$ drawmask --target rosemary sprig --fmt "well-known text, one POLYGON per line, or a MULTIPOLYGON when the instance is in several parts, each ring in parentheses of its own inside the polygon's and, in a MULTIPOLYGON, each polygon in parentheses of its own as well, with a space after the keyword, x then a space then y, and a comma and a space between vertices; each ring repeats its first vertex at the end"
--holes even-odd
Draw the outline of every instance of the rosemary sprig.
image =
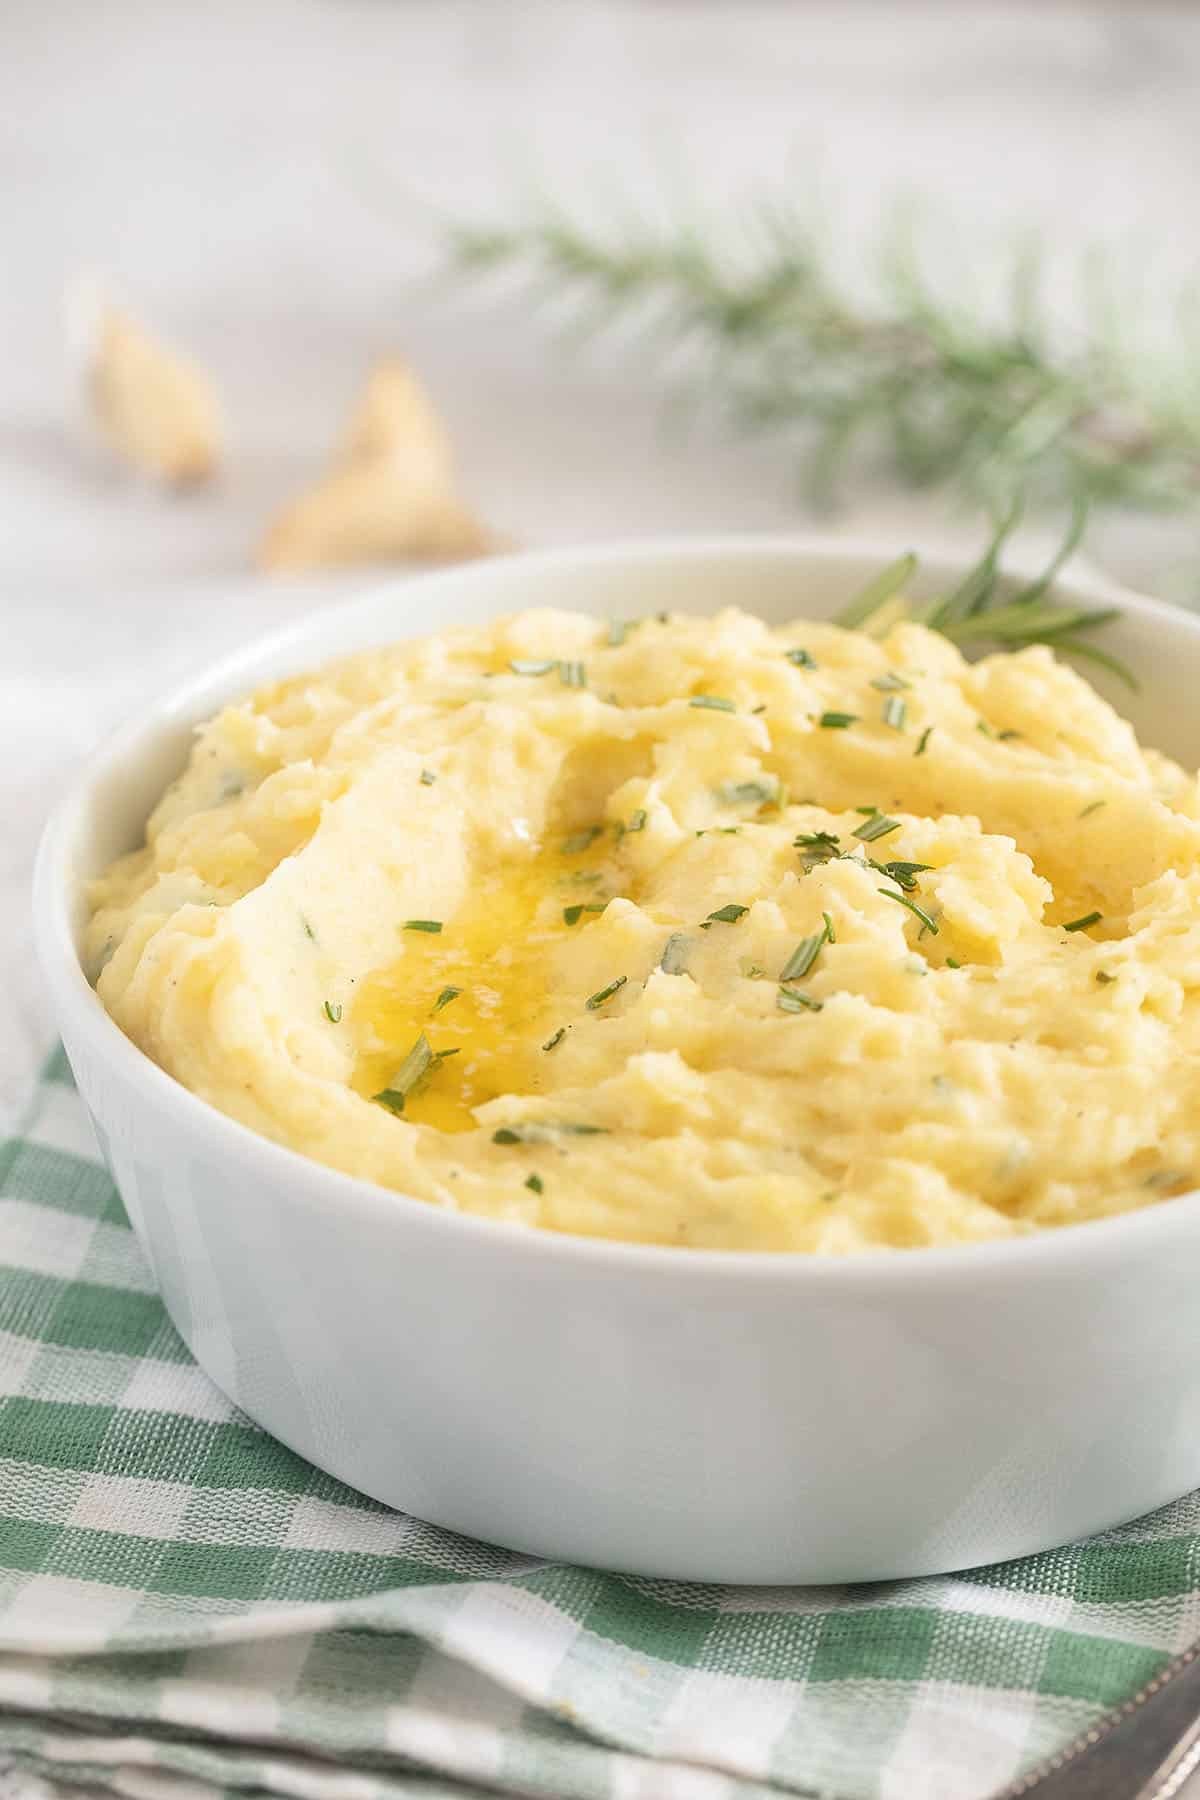
POLYGON ((1200 408, 1195 367, 1184 363, 1172 384, 1115 338, 1107 273, 1094 256, 1084 264, 1085 325, 1072 336, 1050 318, 1045 302, 1045 257, 1026 244, 1014 248, 1007 272, 989 285, 996 304, 974 316, 932 288, 912 233, 892 230, 878 249, 874 293, 852 294, 841 284, 820 238, 794 208, 771 197, 739 203, 739 242, 719 246, 689 223, 625 224, 620 238, 542 202, 513 227, 459 224, 448 232, 450 267, 459 275, 515 274, 547 300, 577 299, 583 321, 601 327, 628 318, 665 347, 670 371, 704 369, 716 398, 742 427, 798 438, 815 499, 831 499, 854 452, 881 452, 895 474, 912 487, 951 482, 990 499, 1027 490, 1039 497, 1180 508, 1200 498, 1200 408))
MULTIPOLYGON (((846 605, 835 622, 870 634, 874 628, 887 629, 903 617, 913 618, 965 649, 986 645, 1012 652, 1038 643, 1101 664, 1133 688, 1138 684, 1126 665, 1092 643, 1088 635, 1120 615, 1116 608, 1090 608, 1054 601, 1047 596, 1056 574, 1078 545, 1085 529, 1086 507, 1077 501, 1064 537, 1045 569, 1022 587, 1004 579, 1000 567, 1000 554, 1020 515, 1017 502, 994 518, 992 533, 979 558, 950 593, 922 606, 909 599, 895 580, 895 572, 903 566, 905 584, 917 570, 917 559, 910 555, 889 566, 846 605)), ((925 729, 914 754, 923 754, 931 728, 925 729)), ((884 710, 884 723, 897 724, 894 710, 889 717, 890 699, 884 710)), ((897 722, 903 727, 904 711, 897 722)))

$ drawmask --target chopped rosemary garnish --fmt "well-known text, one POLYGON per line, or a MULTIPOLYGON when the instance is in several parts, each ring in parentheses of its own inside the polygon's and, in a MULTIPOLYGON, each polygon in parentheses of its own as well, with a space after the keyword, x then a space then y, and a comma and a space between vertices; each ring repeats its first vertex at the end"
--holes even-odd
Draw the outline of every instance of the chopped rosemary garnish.
POLYGON ((802 860, 810 870, 823 863, 841 857, 840 838, 834 834, 822 830, 816 832, 799 834, 794 841, 794 847, 802 851, 802 860))
POLYGON ((566 1027, 560 1027, 542 1046, 542 1051, 548 1052, 554 1049, 562 1040, 566 1033, 566 1027))
POLYGON ((780 974, 779 981, 785 981, 801 979, 809 972, 826 940, 824 931, 802 940, 795 949, 780 974))
POLYGON ((781 986, 777 989, 776 1004, 779 1010, 790 1013, 798 1013, 802 1011, 819 1012, 823 1007, 823 1002, 815 999, 798 989, 781 986))
POLYGON ((890 693, 909 689, 912 684, 894 671, 890 670, 883 676, 872 679, 870 685, 879 692, 890 693))
POLYGON ((905 891, 910 892, 917 888, 916 875, 930 870, 932 865, 900 861, 878 862, 873 859, 869 859, 872 868, 892 880, 905 891))
POLYGON ((768 805, 779 807, 784 803, 784 792, 778 778, 770 775, 761 778, 723 784, 715 790, 718 800, 724 805, 754 804, 762 806, 768 805))
POLYGON ((623 975, 616 978, 587 999, 586 1006, 589 1010, 596 1010, 614 996, 627 981, 628 977, 623 975))
POLYGON ((988 737, 993 738, 997 735, 989 722, 982 718, 976 719, 976 731, 988 737))
POLYGON ((735 703, 728 698, 707 694, 699 694, 690 698, 688 702, 689 706, 731 713, 736 711, 735 703))
POLYGON ((582 661, 574 660, 561 660, 558 665, 560 681, 565 686, 584 689, 587 685, 585 665, 582 661))
POLYGON ((858 721, 858 715, 837 711, 826 711, 821 714, 818 721, 820 727, 826 729, 846 729, 858 721))
POLYGON ((568 1135, 577 1136, 602 1135, 608 1134, 608 1128, 591 1124, 566 1121, 532 1121, 526 1124, 498 1128, 492 1135, 492 1142, 504 1145, 524 1143, 544 1143, 553 1141, 556 1137, 568 1135))
POLYGON ((1005 728, 995 734, 998 741, 1003 742, 1021 738, 1023 734, 1019 731, 1013 728, 1005 728))
POLYGON ((961 963, 953 957, 947 956, 945 959, 945 967, 957 970, 961 968, 961 963))
POLYGON ((754 980, 761 979, 765 972, 762 966, 749 957, 743 957, 739 959, 739 972, 745 979, 754 980))
POLYGON ((437 1063, 457 1055, 461 1053, 461 1047, 453 1047, 441 1050, 435 1053, 434 1062, 437 1063))
POLYGON ((442 921, 427 919, 411 919, 405 921, 403 928, 408 931, 415 931, 430 934, 440 934, 443 928, 442 921))
POLYGON ((677 932, 669 935, 663 950, 659 966, 664 973, 671 975, 681 975, 686 972, 687 952, 689 948, 689 941, 685 934, 677 932))
POLYGON ((508 665, 513 673, 524 676, 540 676, 550 673, 557 665, 557 659, 512 659, 508 665))
POLYGON ((624 830, 630 833, 641 832, 645 828, 647 821, 647 813, 645 809, 641 808, 635 810, 624 830))
POLYGON ((832 917, 829 912, 823 912, 822 916, 824 921, 826 940, 831 945, 836 943, 835 929, 832 917))
POLYGON ((914 757, 923 755, 925 752, 934 727, 928 725, 922 732, 918 740, 914 753, 914 757))
POLYGON ((422 768, 419 779, 422 785, 430 786, 435 783, 437 778, 435 773, 427 768, 422 768))
POLYGON ((902 697, 893 694, 887 697, 881 710, 881 719, 884 724, 898 731, 904 731, 907 713, 907 703, 902 697))
POLYGON ((815 670, 818 666, 811 654, 805 648, 793 648, 786 652, 787 659, 796 666, 808 669, 815 670))
POLYGON ((568 926, 574 926, 584 913, 602 913, 605 909, 608 902, 595 902, 591 903, 576 903, 563 908, 563 921, 568 926))
POLYGON ((603 825, 593 824, 567 837, 560 845, 560 852, 566 856, 585 852, 603 832, 603 825))
POLYGON ((926 929, 937 936, 940 927, 932 916, 902 892, 895 892, 881 887, 877 892, 903 906, 922 921, 922 934, 926 929))
POLYGON ((824 923, 821 931, 803 939, 798 943, 781 972, 779 982, 785 982, 801 979, 810 972, 825 942, 834 942, 829 915, 823 914, 824 923))
POLYGON ((306 916, 301 913, 299 916, 302 928, 306 936, 312 941, 316 941, 316 934, 312 926, 306 916))
POLYGON ((544 1184, 542 1178, 536 1173, 531 1173, 524 1182, 524 1186, 539 1195, 543 1193, 544 1189, 544 1184))
POLYGON ((876 813, 855 829, 852 835, 863 842, 872 842, 888 835, 901 828, 901 822, 885 815, 876 813))
POLYGON ((622 619, 614 619, 609 622, 607 636, 607 644, 611 647, 618 647, 625 643, 627 631, 626 622, 622 619))
POLYGON ((336 1024, 341 1021, 343 1014, 343 1008, 341 1003, 332 1003, 325 999, 323 1006, 325 1015, 330 1022, 336 1024))
POLYGON ((396 1114, 403 1113, 406 1099, 429 1070, 435 1059, 429 1042, 422 1031, 404 1059, 388 1087, 373 1096, 373 1100, 396 1114))
POLYGON ((460 996, 463 990, 458 987, 449 985, 442 988, 437 997, 432 1010, 435 1015, 455 999, 460 996))
POLYGON ((1104 970, 1097 970, 1094 977, 1097 983, 1104 985, 1110 984, 1116 981, 1116 976, 1104 970))
POLYGON ((1081 810, 1077 816, 1080 819, 1086 818, 1100 809, 1104 807, 1107 803, 1106 799, 1102 798, 1092 802, 1081 810))
POLYGON ((1101 921, 1102 915, 1099 911, 1093 911, 1070 922, 1064 923, 1063 930, 1072 933, 1081 931, 1101 921))
POLYGON ((704 922, 705 926, 714 922, 731 923, 736 923, 750 910, 747 906, 735 903, 729 903, 709 914, 704 922))

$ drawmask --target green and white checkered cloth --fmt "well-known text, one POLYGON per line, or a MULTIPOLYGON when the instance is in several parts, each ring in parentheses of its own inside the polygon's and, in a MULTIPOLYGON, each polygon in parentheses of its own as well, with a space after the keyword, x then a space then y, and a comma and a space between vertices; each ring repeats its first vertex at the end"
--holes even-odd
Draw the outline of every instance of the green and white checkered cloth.
POLYGON ((457 1537, 386 1510, 311 1468, 240 1415, 197 1369, 162 1310, 60 1054, 48 1066, 22 1133, 0 1146, 0 1765, 60 1784, 147 1800, 262 1794, 316 1800, 428 1800, 491 1791, 564 1800, 743 1800, 782 1793, 895 1800, 963 1800, 991 1794, 1140 1686, 1200 1630, 1200 1501, 1196 1497, 1078 1547, 964 1575, 853 1588, 748 1590, 643 1580, 541 1562, 457 1537))

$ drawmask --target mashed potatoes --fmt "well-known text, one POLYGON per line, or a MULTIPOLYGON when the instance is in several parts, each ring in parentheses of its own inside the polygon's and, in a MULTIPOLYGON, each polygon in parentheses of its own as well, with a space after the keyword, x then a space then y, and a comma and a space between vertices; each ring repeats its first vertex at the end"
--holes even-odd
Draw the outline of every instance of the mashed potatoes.
POLYGON ((324 1163, 439 1205, 564 1231, 671 1245, 821 1252, 997 1239, 1140 1207, 1194 1186, 1200 1163, 1200 840, 1196 781, 1150 751, 1086 683, 1040 648, 968 665, 945 639, 907 623, 875 639, 811 622, 774 630, 741 612, 616 624, 544 610, 371 653, 266 689, 202 727, 186 771, 159 802, 140 848, 94 884, 88 950, 104 1004, 131 1038, 181 1082, 239 1121, 324 1163))

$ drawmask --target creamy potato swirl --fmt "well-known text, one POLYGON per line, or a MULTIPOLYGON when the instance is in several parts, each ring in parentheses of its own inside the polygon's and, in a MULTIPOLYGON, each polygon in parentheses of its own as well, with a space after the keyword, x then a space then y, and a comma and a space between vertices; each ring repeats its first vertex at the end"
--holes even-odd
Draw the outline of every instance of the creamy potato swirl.
POLYGON ((264 689, 201 727, 186 769, 154 809, 143 845, 93 884, 87 950, 103 1002, 126 1033, 180 1082, 250 1128, 334 1167, 439 1205, 561 1231, 670 1245, 833 1253, 1003 1238, 1145 1206, 1192 1187, 1200 1164, 1200 839, 1196 779, 1137 743, 1129 725, 1044 648, 969 664, 939 635, 902 623, 881 639, 805 621, 778 628, 733 611, 612 624, 569 612, 530 612, 361 655, 264 689))

